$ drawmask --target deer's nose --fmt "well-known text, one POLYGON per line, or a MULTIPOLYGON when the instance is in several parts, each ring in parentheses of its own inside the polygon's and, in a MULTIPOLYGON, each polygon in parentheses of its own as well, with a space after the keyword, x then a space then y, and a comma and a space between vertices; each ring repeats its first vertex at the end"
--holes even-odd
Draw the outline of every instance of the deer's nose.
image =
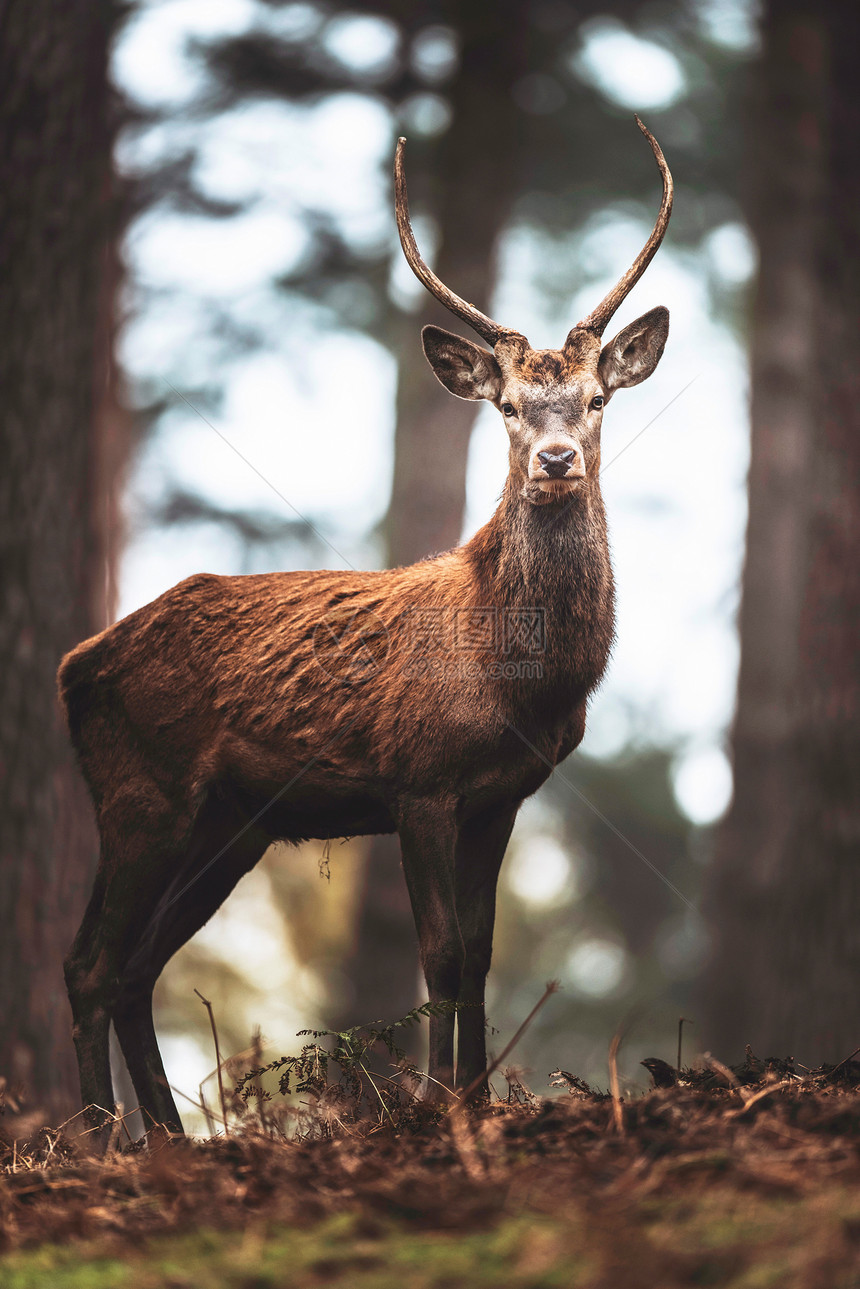
POLYGON ((561 452, 543 451, 538 452, 537 456, 542 468, 550 478, 559 478, 566 475, 577 454, 572 448, 561 452))

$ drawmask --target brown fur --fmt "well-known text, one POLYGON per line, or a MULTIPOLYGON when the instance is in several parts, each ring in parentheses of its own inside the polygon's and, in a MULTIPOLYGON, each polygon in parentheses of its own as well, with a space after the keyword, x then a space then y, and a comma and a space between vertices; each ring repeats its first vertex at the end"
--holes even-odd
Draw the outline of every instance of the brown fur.
MULTIPOLYGON (((601 416, 594 393, 641 379, 657 364, 666 330, 636 323, 601 352, 594 335, 573 336, 561 351, 532 351, 523 337, 505 336, 491 353, 438 329, 425 330, 425 347, 440 379, 465 397, 490 397, 508 417, 511 471, 496 514, 468 544, 410 567, 378 572, 314 572, 192 577, 69 653, 58 676, 72 738, 93 798, 101 839, 101 860, 91 901, 66 965, 85 1103, 108 1107, 112 1100, 107 1033, 112 1019, 141 1104, 155 1120, 181 1131, 156 1044, 151 1007, 153 985, 168 959, 208 919, 271 842, 398 831, 430 999, 460 1001, 457 1086, 478 1081, 485 1068, 484 985, 490 963, 496 880, 518 807, 582 739, 587 699, 605 670, 613 636, 613 586, 599 478, 601 416), (540 478, 539 445, 575 445, 583 463, 581 478, 540 478)), ((454 1087, 453 1015, 431 1020, 430 1075, 442 1085, 454 1087)))

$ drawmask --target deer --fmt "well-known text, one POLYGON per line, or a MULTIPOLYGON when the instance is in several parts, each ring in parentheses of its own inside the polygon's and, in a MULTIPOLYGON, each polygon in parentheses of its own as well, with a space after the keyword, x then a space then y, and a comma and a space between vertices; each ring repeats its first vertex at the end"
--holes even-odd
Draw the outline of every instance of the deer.
POLYGON ((65 965, 83 1104, 102 1129, 114 1106, 109 1049, 112 1023, 144 1116, 171 1135, 184 1131, 157 1048, 152 988, 168 961, 210 918, 270 845, 397 832, 430 1004, 427 1097, 487 1096, 485 982, 490 968, 498 875, 518 810, 584 737, 587 702, 604 675, 614 636, 614 588, 600 480, 602 411, 618 389, 637 385, 653 374, 668 336, 668 309, 654 307, 603 345, 603 332, 663 241, 672 208, 674 184, 661 147, 637 116, 663 179, 657 223, 633 264, 591 313, 571 329, 560 349, 533 349, 522 333, 497 323, 449 289, 422 259, 410 222, 402 138, 395 149, 395 214, 405 259, 424 286, 488 348, 431 324, 422 331, 423 351, 438 381, 458 399, 487 400, 499 411, 509 439, 509 469, 497 510, 468 542, 407 567, 373 571, 326 571, 191 576, 66 654, 57 677, 71 739, 94 805, 101 850, 92 894, 65 965))

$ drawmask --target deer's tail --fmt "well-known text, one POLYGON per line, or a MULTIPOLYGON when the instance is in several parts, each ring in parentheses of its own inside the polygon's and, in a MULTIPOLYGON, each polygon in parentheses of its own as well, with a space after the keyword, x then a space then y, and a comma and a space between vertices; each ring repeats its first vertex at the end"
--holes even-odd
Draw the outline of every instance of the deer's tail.
POLYGON ((81 753, 84 741, 84 731, 88 721, 104 704, 104 681, 103 666, 107 649, 102 635, 84 641, 63 657, 57 675, 60 702, 65 712, 71 740, 77 752, 81 753))

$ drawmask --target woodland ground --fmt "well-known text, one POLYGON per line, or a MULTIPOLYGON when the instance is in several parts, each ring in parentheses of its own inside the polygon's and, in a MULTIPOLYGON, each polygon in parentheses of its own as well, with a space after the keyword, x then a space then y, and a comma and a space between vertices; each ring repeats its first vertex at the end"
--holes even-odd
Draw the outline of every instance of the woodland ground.
POLYGON ((0 1187, 1 1289, 264 1289, 340 1285, 366 1289, 451 1289, 455 1286, 608 1289, 672 1289, 676 1286, 725 1286, 734 1289, 847 1289, 860 1287, 860 1063, 802 1073, 784 1061, 765 1064, 751 1060, 744 1069, 691 1072, 687 1081, 623 1102, 568 1080, 570 1091, 553 1100, 495 1104, 480 1111, 440 1114, 417 1108, 397 1119, 353 1120, 346 1115, 304 1121, 303 1139, 283 1139, 247 1126, 230 1135, 87 1159, 80 1141, 45 1131, 29 1144, 5 1142, 0 1187))

